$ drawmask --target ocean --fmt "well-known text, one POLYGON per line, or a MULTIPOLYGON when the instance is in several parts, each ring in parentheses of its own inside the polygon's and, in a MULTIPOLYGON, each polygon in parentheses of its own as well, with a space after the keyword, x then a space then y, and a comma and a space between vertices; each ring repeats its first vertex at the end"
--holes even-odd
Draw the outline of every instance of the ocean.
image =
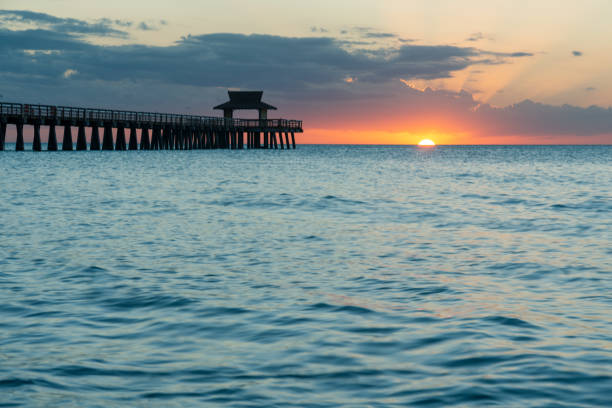
POLYGON ((433 148, 386 146, 298 146, 297 150, 90 152, 0 152, 0 407, 386 407, 401 406, 604 407, 612 403, 612 146, 440 146, 433 148))

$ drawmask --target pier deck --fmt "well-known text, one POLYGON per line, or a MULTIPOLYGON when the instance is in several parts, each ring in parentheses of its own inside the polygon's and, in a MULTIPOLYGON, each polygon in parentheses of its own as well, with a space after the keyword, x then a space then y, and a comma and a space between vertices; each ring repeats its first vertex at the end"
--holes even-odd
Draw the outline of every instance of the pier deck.
POLYGON ((23 126, 28 124, 34 127, 33 151, 42 151, 41 126, 49 126, 47 149, 51 151, 58 150, 56 127, 63 127, 61 150, 88 150, 85 128, 91 127, 89 150, 155 150, 226 149, 259 149, 296 148, 295 133, 303 133, 302 120, 274 119, 247 119, 133 111, 10 103, 0 103, 0 150, 4 150, 7 125, 16 125, 16 150, 24 150, 23 126), (77 127, 76 146, 73 144, 72 127, 77 127))

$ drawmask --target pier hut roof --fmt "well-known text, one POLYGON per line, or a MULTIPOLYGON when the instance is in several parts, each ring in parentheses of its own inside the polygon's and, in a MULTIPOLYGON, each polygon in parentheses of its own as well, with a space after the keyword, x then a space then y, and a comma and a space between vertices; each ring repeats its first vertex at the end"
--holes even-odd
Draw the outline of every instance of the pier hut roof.
POLYGON ((259 109, 268 110, 275 110, 278 108, 261 101, 263 91, 228 91, 230 101, 214 107, 214 109, 219 109, 223 110, 227 109, 238 110, 248 110, 252 109, 261 110, 259 109))

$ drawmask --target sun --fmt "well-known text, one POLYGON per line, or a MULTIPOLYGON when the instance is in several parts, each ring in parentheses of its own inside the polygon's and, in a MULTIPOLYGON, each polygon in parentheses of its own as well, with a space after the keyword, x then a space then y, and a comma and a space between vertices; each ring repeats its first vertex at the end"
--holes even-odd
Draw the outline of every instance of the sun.
POLYGON ((435 142, 429 139, 422 139, 418 144, 418 146, 434 146, 436 145, 435 142))

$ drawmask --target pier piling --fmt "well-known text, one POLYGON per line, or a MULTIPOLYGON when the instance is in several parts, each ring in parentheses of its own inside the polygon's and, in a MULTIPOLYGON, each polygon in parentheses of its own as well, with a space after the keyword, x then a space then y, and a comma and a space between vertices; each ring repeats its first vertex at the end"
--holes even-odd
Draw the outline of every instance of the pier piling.
POLYGON ((42 149, 41 143, 40 128, 40 123, 35 123, 34 126, 34 134, 33 143, 32 147, 33 151, 41 151, 42 149))
POLYGON ((99 129, 97 125, 93 123, 92 127, 91 136, 90 146, 90 150, 94 150, 98 151, 100 150, 100 146, 99 129))
POLYGON ((122 125, 118 125, 117 130, 116 137, 115 150, 126 150, 125 133, 125 129, 123 125, 121 124, 122 125))
POLYGON ((129 150, 138 150, 138 146, 136 128, 134 124, 133 123, 130 127, 129 147, 129 150))
POLYGON ((23 128, 23 123, 19 121, 16 125, 17 136, 16 141, 16 151, 24 151, 24 147, 23 128))
POLYGON ((113 143, 112 126, 110 123, 106 123, 104 126, 102 150, 114 150, 113 143))
POLYGON ((1 120, 0 121, 0 151, 3 151, 4 149, 5 139, 7 123, 5 121, 1 120))
POLYGON ((62 144, 62 150, 65 151, 72 151, 73 149, 72 140, 71 129, 71 125, 69 124, 65 124, 64 127, 63 139, 62 144))
POLYGON ((76 150, 78 151, 82 151, 87 150, 87 145, 86 141, 85 128, 83 124, 79 124, 78 128, 77 141, 76 150))
POLYGON ((56 132, 56 127, 55 123, 51 123, 49 126, 49 133, 48 137, 47 150, 50 151, 57 151, 58 149, 57 139, 56 132))
POLYGON ((148 127, 144 124, 141 130, 141 133, 140 150, 149 150, 150 146, 149 138, 149 134, 148 127))

